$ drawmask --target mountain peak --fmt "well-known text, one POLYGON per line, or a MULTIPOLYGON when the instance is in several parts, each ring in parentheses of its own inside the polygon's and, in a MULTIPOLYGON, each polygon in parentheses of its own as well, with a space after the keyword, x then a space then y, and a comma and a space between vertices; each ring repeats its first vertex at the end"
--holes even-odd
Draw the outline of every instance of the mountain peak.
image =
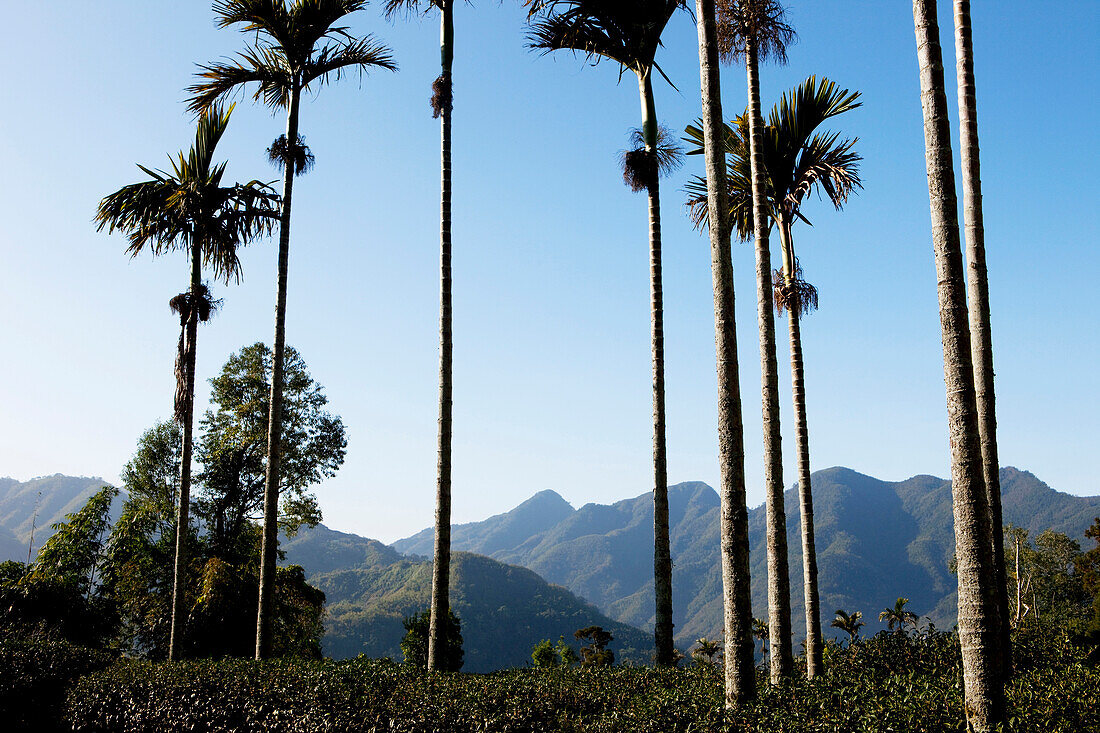
POLYGON ((566 508, 571 511, 574 509, 571 504, 555 491, 551 489, 545 489, 537 492, 519 505, 508 514, 513 514, 521 510, 527 509, 566 508))

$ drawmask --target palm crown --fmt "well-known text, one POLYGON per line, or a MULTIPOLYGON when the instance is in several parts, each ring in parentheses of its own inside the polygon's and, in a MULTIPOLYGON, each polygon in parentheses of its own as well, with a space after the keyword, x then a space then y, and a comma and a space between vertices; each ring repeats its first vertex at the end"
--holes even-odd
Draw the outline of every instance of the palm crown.
POLYGON ((531 47, 550 50, 568 49, 583 53, 592 58, 599 57, 610 59, 644 77, 654 68, 664 75, 655 62, 656 53, 661 44, 661 35, 671 16, 686 5, 685 0, 525 0, 533 19, 529 42, 531 47))
POLYGON ((200 112, 244 85, 256 83, 253 99, 275 109, 288 106, 292 92, 307 90, 312 83, 323 84, 338 79, 347 69, 357 67, 361 72, 371 67, 397 70, 389 49, 369 35, 359 38, 352 36, 346 26, 335 25, 340 19, 364 6, 366 0, 295 0, 289 7, 281 0, 220 0, 213 5, 219 27, 239 24, 241 32, 255 33, 255 42, 237 55, 237 60, 200 65, 200 82, 188 88, 191 98, 189 106, 192 111, 200 112))
POLYGON ((96 212, 97 231, 107 228, 109 232, 119 229, 127 233, 130 243, 126 251, 134 257, 148 248, 155 256, 174 249, 190 250, 197 248, 204 263, 213 269, 215 276, 227 280, 239 277, 240 267, 236 247, 270 231, 277 215, 278 199, 269 185, 254 180, 244 184, 222 185, 226 163, 213 164, 214 151, 226 128, 232 110, 214 106, 200 118, 193 147, 170 158, 172 173, 139 166, 151 179, 125 186, 101 201, 96 212))
POLYGON ((918 616, 904 607, 909 603, 909 599, 900 597, 896 600, 894 608, 885 608, 879 615, 879 620, 887 623, 889 629, 901 632, 907 624, 911 624, 915 627, 918 620, 918 616))
POLYGON ((839 608, 835 613, 835 618, 831 621, 830 625, 843 631, 849 634, 853 640, 858 636, 858 632, 865 624, 862 620, 862 614, 859 610, 850 614, 839 608))
MULTIPOLYGON (((767 206, 771 221, 800 219, 809 222, 800 210, 806 195, 818 188, 839 211, 853 190, 862 187, 858 163, 863 158, 852 150, 858 138, 841 140, 838 133, 815 131, 823 122, 830 118, 860 106, 859 93, 839 89, 835 83, 823 78, 819 81, 812 76, 792 92, 784 94, 779 104, 772 109, 763 135, 763 152, 767 178, 767 206)), ((748 114, 736 118, 734 126, 724 125, 730 209, 728 213, 731 229, 743 240, 749 239, 753 232, 751 178, 748 141, 748 114)), ((686 187, 691 216, 697 227, 705 224, 707 215, 706 181, 696 176, 686 187)), ((703 134, 698 124, 686 128, 686 141, 696 146, 689 154, 702 154, 703 134)))

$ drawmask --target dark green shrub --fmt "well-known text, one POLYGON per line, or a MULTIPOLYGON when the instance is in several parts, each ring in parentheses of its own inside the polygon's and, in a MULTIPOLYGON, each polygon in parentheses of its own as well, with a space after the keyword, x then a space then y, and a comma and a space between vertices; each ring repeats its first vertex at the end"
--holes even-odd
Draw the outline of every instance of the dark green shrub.
POLYGON ((62 730, 63 708, 68 687, 79 677, 109 665, 114 658, 111 654, 75 645, 63 640, 45 637, 37 631, 28 629, 16 630, 8 628, 0 640, 0 719, 7 730, 45 731, 62 730))

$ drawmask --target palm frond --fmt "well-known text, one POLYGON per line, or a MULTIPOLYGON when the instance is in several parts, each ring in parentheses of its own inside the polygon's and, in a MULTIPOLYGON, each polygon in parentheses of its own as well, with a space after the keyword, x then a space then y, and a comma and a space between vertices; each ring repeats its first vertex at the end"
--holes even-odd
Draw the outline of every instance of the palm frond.
POLYGON ((402 12, 410 14, 425 12, 429 11, 433 8, 440 8, 444 2, 453 2, 453 0, 385 0, 383 4, 383 13, 386 18, 391 19, 402 12))
POLYGON ((837 210, 841 209, 852 191, 863 186, 859 173, 859 163, 863 158, 851 150, 859 138, 837 142, 839 133, 821 133, 816 135, 800 154, 793 178, 794 186, 788 195, 793 209, 797 210, 802 199, 816 186, 820 188, 837 210))
POLYGON ((307 62, 302 72, 302 84, 305 89, 313 80, 322 85, 339 79, 346 70, 355 67, 361 74, 371 68, 380 68, 396 72, 398 67, 389 48, 369 36, 346 43, 331 43, 324 46, 307 62))
POLYGON ((125 251, 133 257, 146 250, 157 256, 171 250, 199 248, 202 261, 213 269, 215 277, 222 279, 239 278, 240 270, 237 248, 262 234, 270 233, 277 217, 279 199, 269 185, 257 181, 226 187, 221 185, 226 163, 214 165, 212 159, 216 145, 224 133, 231 111, 214 106, 205 113, 197 125, 195 145, 188 151, 179 153, 172 159, 173 175, 138 165, 149 176, 149 180, 125 186, 101 200, 95 218, 97 230, 124 231, 130 243, 125 251))
POLYGON ((568 50, 583 54, 594 63, 605 57, 640 75, 647 74, 654 66, 657 49, 661 46, 661 36, 671 16, 678 10, 687 8, 686 0, 527 0, 529 15, 528 47, 545 51, 568 50))
POLYGON ((754 44, 759 62, 772 60, 785 65, 787 61, 786 48, 796 40, 797 36, 794 30, 786 21, 784 8, 779 0, 717 0, 717 22, 719 53, 722 60, 727 62, 743 57, 750 44, 754 44))
MULTIPOLYGON (((752 238, 754 231, 751 168, 748 150, 748 123, 747 114, 734 119, 734 125, 723 124, 725 150, 727 165, 727 181, 729 209, 727 214, 730 230, 743 242, 752 238)), ((693 225, 699 230, 707 225, 709 220, 709 203, 706 179, 697 175, 684 187, 688 197, 686 202, 693 225)), ((684 140, 695 147, 689 150, 687 154, 702 154, 703 132, 699 126, 693 125, 685 129, 687 136, 684 140)), ((765 202, 768 208, 767 222, 770 229, 775 216, 771 187, 765 202)))
POLYGON ((285 59, 273 48, 265 46, 253 46, 238 54, 237 59, 203 65, 199 65, 199 78, 203 80, 186 88, 189 95, 188 108, 191 112, 200 113, 212 105, 234 94, 241 88, 250 84, 258 85, 252 99, 273 108, 282 108, 287 104, 294 79, 292 70, 287 66, 285 59))

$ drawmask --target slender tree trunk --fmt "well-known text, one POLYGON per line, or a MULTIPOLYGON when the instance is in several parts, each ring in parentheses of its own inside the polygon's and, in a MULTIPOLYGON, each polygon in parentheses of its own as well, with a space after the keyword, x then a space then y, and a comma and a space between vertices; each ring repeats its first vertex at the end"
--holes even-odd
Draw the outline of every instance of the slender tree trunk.
MULTIPOLYGON (((272 362, 271 388, 269 401, 268 450, 265 481, 263 537, 262 541, 255 656, 257 660, 271 657, 272 643, 271 635, 273 597, 278 539, 278 507, 280 487, 280 468, 285 339, 285 324, 289 245, 293 183, 295 173, 293 161, 288 159, 284 163, 283 191, 280 218, 280 229, 277 283, 276 318, 272 362)), ((291 151, 298 141, 300 91, 296 86, 290 91, 286 131, 287 149, 291 151)))
POLYGON ((729 209, 720 86, 715 0, 697 0, 700 69, 706 175, 708 190, 708 228, 711 247, 718 392, 718 440, 720 471, 720 530, 725 640, 725 698, 727 707, 756 698, 750 585, 747 511, 744 469, 744 443, 736 335, 734 282, 730 248, 730 228, 726 213, 729 209))
POLYGON ((201 245, 193 242, 191 248, 191 284, 192 304, 186 325, 185 362, 186 393, 182 431, 179 502, 177 511, 176 542, 173 581, 168 658, 171 662, 179 659, 184 620, 183 604, 186 593, 188 556, 190 483, 193 446, 193 424, 197 328, 199 318, 197 301, 201 287, 201 245))
POLYGON ((428 648, 428 670, 442 669, 446 655, 447 621, 449 610, 451 486, 452 416, 452 325, 451 234, 451 151, 452 107, 451 103, 453 54, 453 2, 447 0, 441 7, 441 81, 447 92, 441 111, 441 208, 440 231, 440 336, 439 403, 437 458, 437 479, 432 594, 428 648))
POLYGON ((996 428, 994 376, 987 271, 986 267, 975 84, 969 0, 955 0, 954 5, 961 157, 963 181, 963 209, 968 269, 968 302, 979 428, 982 452, 983 472, 991 517, 991 529, 1000 622, 1002 664, 1004 680, 1012 676, 1012 662, 1006 570, 1004 561, 1003 524, 996 428))
POLYGON ((1004 694, 999 646, 1000 634, 994 561, 992 557, 991 518, 984 481, 967 310, 948 116, 935 0, 914 0, 913 8, 923 114, 934 255, 937 275, 952 463, 952 487, 958 575, 958 624, 962 655, 964 691, 968 725, 981 733, 992 730, 1005 721, 1004 694))
MULTIPOLYGON (((650 260, 653 443, 654 559, 655 599, 655 634, 656 662, 658 666, 671 666, 675 665, 673 640, 672 565, 670 549, 667 477, 664 363, 662 262, 659 176, 655 166, 647 187, 648 199, 650 260)), ((647 151, 655 155, 658 139, 655 106, 650 73, 639 77, 644 139, 647 151)))
POLYGON ((779 380, 777 366, 769 228, 767 208, 767 178, 762 151, 764 124, 761 111, 757 48, 750 42, 745 51, 748 93, 750 132, 750 161, 752 181, 758 317, 761 368, 766 510, 766 541, 768 572, 769 631, 771 642, 770 676, 773 684, 790 675, 793 668, 790 587, 779 406, 779 380))
MULTIPOLYGON (((812 679, 822 672, 822 645, 812 491, 810 469, 803 358, 801 342, 799 304, 787 302, 792 383, 792 398, 795 422, 797 465, 799 485, 800 515, 805 604, 807 676, 812 679)), ((782 221, 779 226, 783 250, 784 278, 788 284, 793 283, 797 270, 789 221, 782 221)))

